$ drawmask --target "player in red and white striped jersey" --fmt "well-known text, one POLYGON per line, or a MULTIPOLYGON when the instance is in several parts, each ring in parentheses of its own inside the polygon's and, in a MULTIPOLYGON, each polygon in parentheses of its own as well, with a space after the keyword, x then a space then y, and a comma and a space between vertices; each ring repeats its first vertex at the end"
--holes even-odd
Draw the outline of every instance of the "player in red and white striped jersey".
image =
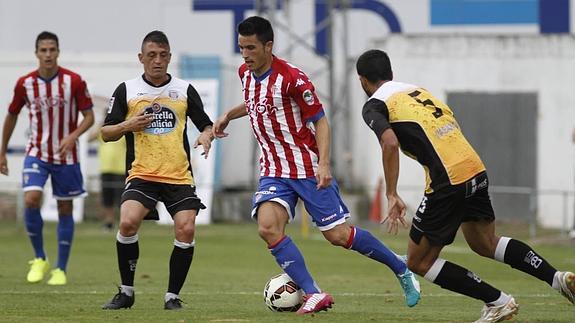
POLYGON ((244 64, 239 68, 239 73, 243 86, 244 102, 254 135, 262 149, 262 155, 260 159, 261 171, 261 176, 301 179, 315 176, 315 170, 318 166, 319 153, 314 131, 310 124, 317 122, 325 116, 322 105, 315 93, 314 87, 306 75, 298 68, 277 57, 272 56, 271 67, 260 76, 256 76, 249 68, 249 63, 244 64))
POLYGON ((92 110, 92 101, 87 91, 86 84, 78 74, 64 68, 59 67, 55 74, 47 79, 42 76, 38 69, 18 79, 14 91, 14 96, 8 111, 11 115, 18 115, 25 105, 29 110, 28 115, 30 122, 30 135, 26 150, 27 155, 35 157, 47 163, 62 165, 75 164, 79 162, 78 150, 73 136, 69 136, 78 128, 78 111, 92 110))
POLYGON ((306 268, 304 258, 294 243, 285 233, 286 224, 295 217, 295 207, 298 199, 303 200, 306 209, 326 239, 334 245, 354 250, 388 266, 397 276, 404 290, 408 307, 416 305, 420 298, 419 284, 401 259, 367 231, 347 224, 346 219, 351 215, 340 196, 337 184, 331 175, 329 160, 330 132, 328 122, 313 85, 304 72, 273 55, 273 30, 268 20, 257 16, 248 18, 238 25, 238 39, 240 51, 245 62, 239 69, 239 75, 243 85, 244 102, 228 111, 216 121, 213 128, 215 137, 222 138, 228 135, 224 131, 231 120, 248 115, 253 133, 261 148, 261 174, 258 191, 254 195, 252 215, 257 220, 260 237, 266 242, 277 263, 306 293, 305 302, 297 313, 304 314, 317 312, 332 307, 333 299, 330 295, 321 291, 306 268))
POLYGON ((93 124, 92 102, 85 83, 79 75, 58 65, 59 45, 57 36, 49 32, 41 32, 36 39, 36 56, 39 62, 38 69, 22 77, 18 80, 14 89, 14 95, 4 122, 3 133, 0 149, 0 173, 8 175, 8 167, 6 155, 8 143, 16 125, 19 113, 25 105, 28 109, 30 134, 27 146, 23 172, 23 189, 25 193, 25 222, 35 253, 27 279, 31 283, 40 282, 50 267, 43 246, 42 227, 43 223, 40 211, 43 187, 50 175, 54 196, 57 200, 59 217, 58 232, 59 247, 57 268, 52 271, 52 277, 47 283, 53 285, 66 285, 65 271, 70 252, 74 229, 72 199, 86 194, 80 169, 77 145, 78 137, 93 124), (83 120, 79 122, 79 113, 83 114, 83 120))

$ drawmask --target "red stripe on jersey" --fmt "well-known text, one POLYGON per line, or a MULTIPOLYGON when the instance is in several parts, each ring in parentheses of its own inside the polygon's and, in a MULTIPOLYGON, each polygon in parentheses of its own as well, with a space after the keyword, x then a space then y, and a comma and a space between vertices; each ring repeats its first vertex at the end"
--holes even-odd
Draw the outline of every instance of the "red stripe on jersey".
MULTIPOLYGON (((29 95, 27 87, 25 85, 29 82, 33 81, 33 78, 29 76, 25 76, 24 78, 23 76, 22 88, 23 94, 26 98, 25 100, 27 103, 27 105, 29 108, 33 99, 33 92, 31 96, 29 95)), ((31 155, 31 150, 33 146, 32 141, 33 132, 38 130, 30 124, 29 131, 30 129, 30 137, 27 143, 26 148, 26 155, 31 155)), ((28 116, 29 120, 32 120, 34 115, 32 110, 30 107, 28 110, 28 116)), ((14 102, 18 99, 14 98, 13 100, 14 102)))
MULTIPOLYGON (((76 130, 78 121, 78 101, 81 99, 79 98, 85 94, 83 93, 78 93, 80 85, 82 81, 79 76, 75 76, 79 79, 75 80, 74 81, 73 77, 69 77, 69 82, 66 86, 69 92, 70 98, 69 106, 69 110, 70 118, 69 116, 70 123, 68 133, 69 134, 76 130)), ((78 163, 79 160, 78 155, 78 151, 76 147, 72 151, 72 157, 73 163, 78 163)))
POLYGON ((54 143, 53 133, 54 119, 53 115, 54 111, 52 96, 52 82, 45 82, 46 94, 46 101, 48 106, 47 109, 48 128, 47 145, 47 152, 48 150, 47 161, 49 163, 54 163, 54 151, 53 147, 54 143))

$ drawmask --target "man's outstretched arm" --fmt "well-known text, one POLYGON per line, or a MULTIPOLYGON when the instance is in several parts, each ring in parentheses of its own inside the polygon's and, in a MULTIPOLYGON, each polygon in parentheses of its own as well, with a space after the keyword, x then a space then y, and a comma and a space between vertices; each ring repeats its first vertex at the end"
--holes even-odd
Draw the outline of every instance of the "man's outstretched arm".
POLYGON ((9 111, 6 115, 3 127, 2 136, 2 140, 0 148, 0 173, 5 175, 9 175, 9 171, 6 157, 8 144, 11 137, 15 128, 18 118, 18 114, 9 113, 9 111))
POLYGON ((245 103, 242 103, 236 106, 229 110, 217 119, 213 126, 213 133, 214 137, 219 138, 223 138, 228 136, 229 134, 224 131, 228 125, 231 120, 237 119, 246 116, 247 114, 245 103))

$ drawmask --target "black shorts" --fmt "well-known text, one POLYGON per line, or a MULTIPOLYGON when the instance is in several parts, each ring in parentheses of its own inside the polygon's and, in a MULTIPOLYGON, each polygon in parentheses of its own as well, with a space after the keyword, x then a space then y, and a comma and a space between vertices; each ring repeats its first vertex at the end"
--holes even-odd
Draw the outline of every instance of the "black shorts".
POLYGON ((122 193, 124 189, 125 181, 125 176, 116 174, 106 173, 102 173, 100 179, 101 177, 101 191, 102 205, 106 207, 112 207, 118 205, 120 205, 122 193))
POLYGON ((464 222, 484 220, 491 221, 495 219, 494 211, 491 203, 488 191, 488 178, 486 173, 482 172, 465 183, 460 184, 443 188, 435 192, 425 195, 414 216, 410 232, 410 238, 418 245, 424 235, 432 245, 448 245, 452 243, 455 237, 460 224, 464 222))
POLYGON ((205 205, 202 204, 200 199, 196 196, 195 187, 188 185, 182 185, 162 183, 143 180, 135 177, 128 182, 122 196, 122 203, 127 200, 134 200, 138 201, 151 211, 145 219, 159 219, 155 210, 156 202, 163 202, 172 217, 178 212, 184 210, 195 210, 206 209, 205 205))

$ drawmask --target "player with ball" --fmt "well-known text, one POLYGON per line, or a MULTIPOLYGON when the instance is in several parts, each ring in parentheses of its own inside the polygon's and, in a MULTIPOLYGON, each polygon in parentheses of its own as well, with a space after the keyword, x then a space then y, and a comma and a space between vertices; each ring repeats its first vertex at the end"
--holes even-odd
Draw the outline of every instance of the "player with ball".
POLYGON ((244 62, 239 69, 239 76, 242 82, 244 102, 228 111, 217 120, 213 128, 216 138, 222 138, 228 135, 224 131, 230 121, 248 115, 253 133, 260 146, 262 154, 260 161, 261 171, 258 191, 254 194, 252 216, 257 219, 259 235, 266 242, 271 253, 279 265, 305 293, 304 303, 298 310, 298 314, 307 314, 329 309, 333 303, 333 297, 321 290, 307 269, 302 255, 296 245, 285 233, 285 226, 294 218, 296 202, 301 199, 316 225, 331 244, 353 250, 387 266, 396 274, 404 291, 408 307, 416 305, 420 298, 419 285, 402 260, 369 232, 345 223, 350 214, 340 196, 338 187, 330 172, 330 128, 321 103, 316 95, 314 86, 305 74, 299 69, 272 54, 274 36, 272 27, 268 20, 255 16, 246 19, 238 25, 238 43, 244 62))

